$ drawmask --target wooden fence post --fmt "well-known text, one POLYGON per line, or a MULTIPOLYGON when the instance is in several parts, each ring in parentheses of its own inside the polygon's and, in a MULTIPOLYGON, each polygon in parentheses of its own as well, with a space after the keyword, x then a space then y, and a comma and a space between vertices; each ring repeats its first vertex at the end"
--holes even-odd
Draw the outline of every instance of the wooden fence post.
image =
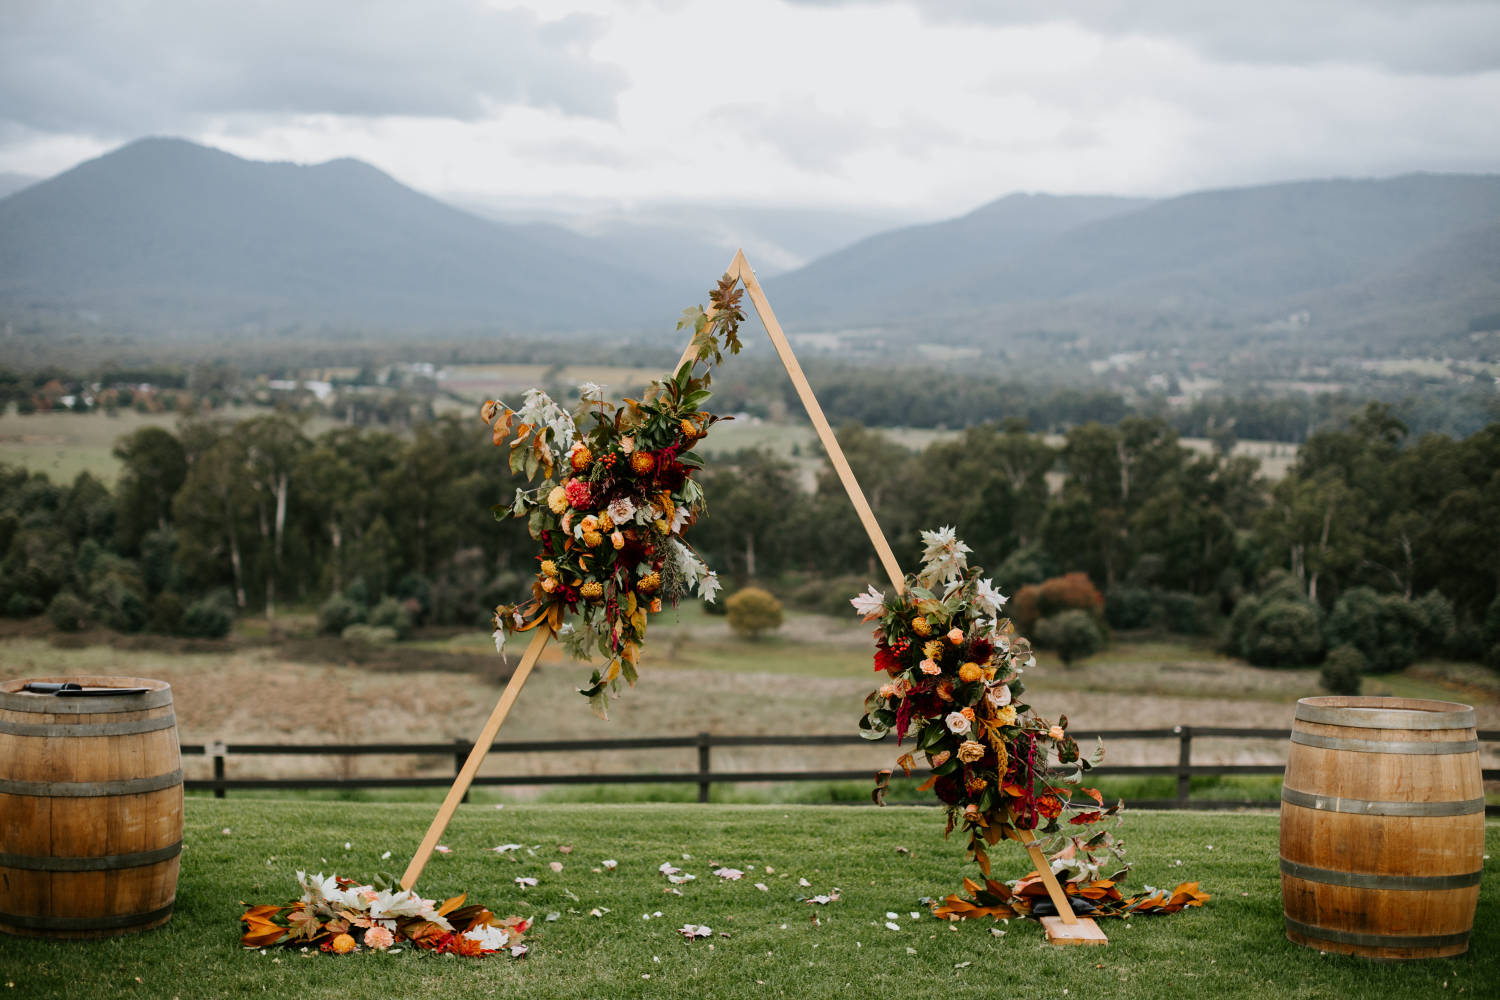
POLYGON ((710 772, 711 734, 707 732, 699 732, 697 739, 698 767, 699 780, 698 785, 698 802, 707 803, 710 799, 710 772))
POLYGON ((1191 766, 1191 754, 1192 728, 1189 724, 1175 727, 1179 735, 1179 752, 1177 784, 1177 800, 1179 808, 1186 808, 1190 797, 1190 789, 1191 777, 1189 770, 1191 766))
POLYGON ((216 741, 208 743, 205 747, 205 753, 211 755, 213 761, 214 791, 214 798, 222 799, 226 797, 226 789, 222 783, 226 774, 226 744, 216 741))

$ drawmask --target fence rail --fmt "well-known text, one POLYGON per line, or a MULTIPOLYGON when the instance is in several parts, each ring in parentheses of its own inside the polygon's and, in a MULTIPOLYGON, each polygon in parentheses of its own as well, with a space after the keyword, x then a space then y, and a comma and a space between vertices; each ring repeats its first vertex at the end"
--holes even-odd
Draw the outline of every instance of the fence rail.
MULTIPOLYGON (((708 802, 713 784, 870 780, 871 769, 718 771, 712 769, 712 750, 722 748, 815 746, 820 747, 870 746, 871 742, 855 735, 721 735, 704 732, 689 736, 608 739, 494 742, 490 754, 620 751, 625 750, 697 749, 697 768, 690 771, 499 775, 476 775, 473 784, 487 786, 597 785, 616 784, 696 784, 699 802, 708 802)), ((455 775, 473 748, 472 742, 459 739, 444 743, 366 744, 307 744, 213 743, 181 745, 184 756, 207 756, 212 760, 213 778, 185 780, 189 790, 210 790, 221 799, 232 789, 344 789, 449 787, 452 779, 444 776, 229 778, 228 758, 243 756, 451 756, 455 775)), ((1191 799, 1191 782, 1194 777, 1238 775, 1278 775, 1284 773, 1285 763, 1225 764, 1193 764, 1192 753, 1195 739, 1290 739, 1290 729, 1177 726, 1173 728, 1072 731, 1075 740, 1164 740, 1178 743, 1177 764, 1105 764, 1092 773, 1098 776, 1169 776, 1177 778, 1176 798, 1131 800, 1132 808, 1213 810, 1271 806, 1265 801, 1191 799)), ((1500 742, 1500 730, 1478 731, 1479 742, 1500 742)), ((1483 769, 1485 782, 1500 781, 1500 769, 1483 769)), ((1500 815, 1500 806, 1488 805, 1486 815, 1500 815)))

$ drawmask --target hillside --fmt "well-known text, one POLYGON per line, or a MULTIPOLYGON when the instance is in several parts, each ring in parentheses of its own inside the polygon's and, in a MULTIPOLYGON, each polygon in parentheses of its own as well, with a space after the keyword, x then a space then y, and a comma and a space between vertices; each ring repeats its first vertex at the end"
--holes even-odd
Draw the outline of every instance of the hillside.
POLYGON ((249 161, 180 140, 146 138, 0 200, 0 308, 8 318, 86 313, 105 326, 223 330, 300 328, 429 329, 550 329, 643 324, 676 314, 689 290, 674 294, 660 284, 606 260, 590 242, 551 225, 510 226, 472 216, 405 187, 368 164, 346 159, 310 166, 249 161), (612 310, 579 305, 584 300, 611 302, 612 310))
POLYGON ((1196 193, 1153 203, 1103 199, 1004 199, 960 219, 882 234, 767 283, 783 313, 832 326, 914 324, 933 337, 970 340, 1049 325, 1122 339, 1144 331, 1252 331, 1302 309, 1312 310, 1311 331, 1357 330, 1385 338, 1461 330, 1470 317, 1500 308, 1495 275, 1481 249, 1489 228, 1500 224, 1500 177, 1415 175, 1380 181, 1315 181, 1196 193))

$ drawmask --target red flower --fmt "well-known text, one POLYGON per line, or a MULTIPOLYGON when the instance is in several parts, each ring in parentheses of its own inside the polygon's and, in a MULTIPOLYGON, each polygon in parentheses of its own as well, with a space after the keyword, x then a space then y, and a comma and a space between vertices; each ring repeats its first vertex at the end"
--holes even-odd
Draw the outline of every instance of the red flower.
POLYGON ((939 777, 934 787, 935 794, 946 804, 953 805, 961 801, 965 795, 961 782, 953 775, 946 775, 939 777))
POLYGON ((883 671, 893 676, 897 675, 901 669, 899 658, 887 647, 883 644, 878 646, 874 655, 874 671, 883 671))
POLYGON ((592 504, 592 494, 588 484, 578 479, 572 479, 565 485, 565 495, 570 506, 576 509, 582 510, 590 508, 592 504))
POLYGON ((979 638, 973 640, 970 645, 969 659, 974 662, 984 664, 989 660, 993 652, 993 646, 988 639, 979 638))

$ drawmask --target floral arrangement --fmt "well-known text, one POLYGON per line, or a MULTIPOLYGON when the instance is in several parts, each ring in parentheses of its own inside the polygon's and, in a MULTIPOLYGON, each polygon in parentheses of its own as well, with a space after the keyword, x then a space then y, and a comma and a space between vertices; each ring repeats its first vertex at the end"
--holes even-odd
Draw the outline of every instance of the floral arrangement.
MULTIPOLYGON (((1053 868, 1070 872, 1066 891, 1078 901, 1075 909, 1100 914, 1167 912, 1208 899, 1190 882, 1165 895, 1153 889, 1127 899, 1114 886, 1129 868, 1110 830, 1124 805, 1105 806, 1100 791, 1082 786, 1083 776, 1103 760, 1102 741, 1086 759, 1069 733, 1066 715, 1054 723, 1037 715, 1024 700, 1024 672, 1037 664, 1030 644, 1001 613, 1007 599, 966 559, 972 550, 948 527, 920 533, 924 547, 920 572, 906 577, 903 591, 888 597, 872 587, 850 601, 866 622, 876 623, 874 667, 890 678, 866 698, 861 734, 878 740, 894 729, 899 745, 910 736, 932 772, 919 791, 932 790, 947 807, 947 834, 959 825, 968 835, 968 857, 976 861, 987 881, 964 880, 972 899, 951 895, 935 906, 938 916, 1041 916, 1052 907, 1039 876, 1007 884, 989 880, 988 847, 1023 830, 1053 857, 1053 868), (1076 796, 1085 802, 1082 808, 1070 806, 1076 796)), ((912 752, 897 761, 908 777, 917 763, 912 752)))
POLYGON ((741 291, 727 275, 710 294, 712 309, 690 308, 677 325, 692 328, 691 357, 672 376, 653 381, 640 400, 625 398, 620 406, 605 401, 602 386, 584 384, 579 405, 570 415, 541 390, 530 390, 520 411, 487 400, 481 413, 497 446, 508 444, 510 469, 530 481, 543 476, 538 487, 517 490, 512 502, 491 508, 497 519, 521 518, 540 547, 531 599, 494 609, 496 649, 503 653, 506 635, 545 626, 580 660, 599 652, 607 662, 582 690, 597 716, 607 718, 608 692, 617 690, 620 679, 633 686, 650 616, 692 592, 710 602, 719 588, 718 579, 682 536, 704 509, 704 494, 693 476, 703 463, 693 448, 720 418, 702 408, 710 396, 710 368, 721 361, 723 350, 738 354, 741 291))
MULTIPOLYGON (((1092 807, 1067 817, 1068 826, 1088 828, 1118 813, 1120 805, 1106 809, 1098 790, 1080 787, 1082 775, 1103 760, 1102 742, 1087 759, 1067 731, 1066 715, 1053 723, 1036 715, 1024 701, 1023 673, 1036 664, 1030 644, 1001 613, 1006 600, 981 571, 966 564, 971 549, 948 527, 923 533, 922 570, 906 578, 904 591, 888 597, 873 587, 850 601, 867 622, 877 623, 874 665, 891 678, 867 697, 861 733, 876 740, 894 729, 899 744, 911 736, 933 772, 920 791, 933 790, 948 807, 948 832, 959 824, 969 835, 968 854, 989 874, 987 849, 1013 829, 1058 834, 1064 809, 1076 791, 1092 800, 1092 807)), ((1088 836, 1081 868, 1094 863, 1091 853, 1113 846, 1107 829, 1088 836)), ((910 752, 897 762, 909 777, 916 762, 910 752)))
POLYGON ((375 951, 396 950, 403 942, 429 952, 480 958, 507 950, 513 957, 523 957, 528 947, 521 942, 532 920, 513 916, 500 919, 482 905, 465 905, 466 894, 448 899, 440 905, 396 886, 393 879, 377 878, 374 884, 359 884, 351 879, 297 871, 297 879, 304 891, 300 899, 285 905, 248 905, 240 920, 247 926, 241 940, 246 948, 315 946, 325 953, 345 954, 363 949, 375 951))

